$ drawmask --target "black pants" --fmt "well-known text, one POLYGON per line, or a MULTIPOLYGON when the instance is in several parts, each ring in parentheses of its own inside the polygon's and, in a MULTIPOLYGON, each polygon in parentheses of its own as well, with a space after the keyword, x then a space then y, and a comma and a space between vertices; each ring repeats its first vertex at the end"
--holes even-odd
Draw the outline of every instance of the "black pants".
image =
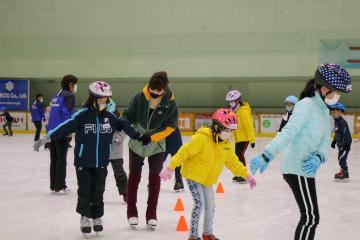
MULTIPOLYGON (((182 182, 181 167, 176 167, 175 172, 175 181, 178 182, 182 182)), ((173 156, 177 153, 178 149, 167 149, 167 151, 165 153, 164 158, 164 162, 165 162, 168 155, 171 154, 169 155, 173 156)))
POLYGON ((347 148, 344 147, 339 149, 338 158, 339 164, 342 170, 344 171, 348 171, 348 169, 347 158, 350 151, 350 150, 351 149, 347 148))
POLYGON ((11 129, 12 125, 12 121, 6 121, 4 125, 3 124, 3 129, 6 135, 13 135, 12 128, 11 129), (9 132, 7 131, 9 130, 9 132), (7 129, 8 127, 8 130, 7 129))
POLYGON ((300 213, 300 220, 297 226, 295 233, 295 240, 313 240, 315 236, 315 231, 320 219, 317 198, 316 191, 315 178, 308 178, 296 175, 290 174, 284 174, 283 176, 285 181, 287 182, 292 190, 294 196, 299 207, 300 213))
POLYGON ((122 195, 126 194, 127 179, 127 175, 125 171, 124 172, 123 164, 124 160, 121 158, 119 159, 110 159, 110 163, 111 163, 113 169, 114 175, 116 181, 116 185, 118 189, 119 194, 122 195))
POLYGON ((59 190, 67 188, 65 178, 66 180, 66 171, 67 159, 68 143, 66 139, 65 138, 60 140, 54 141, 50 143, 50 156, 51 160, 50 165, 50 189, 53 190, 59 190))
POLYGON ((235 152, 239 159, 244 165, 245 167, 246 165, 245 156, 245 152, 247 149, 249 142, 239 142, 235 144, 235 152))
POLYGON ((36 128, 36 132, 35 134, 34 141, 38 141, 39 140, 42 127, 42 122, 40 121, 35 121, 33 122, 36 128))
POLYGON ((105 167, 97 168, 87 168, 77 167, 76 170, 78 186, 78 201, 76 211, 83 216, 94 219, 102 217, 104 213, 104 207, 103 196, 105 189, 105 185, 107 173, 107 169, 105 167))

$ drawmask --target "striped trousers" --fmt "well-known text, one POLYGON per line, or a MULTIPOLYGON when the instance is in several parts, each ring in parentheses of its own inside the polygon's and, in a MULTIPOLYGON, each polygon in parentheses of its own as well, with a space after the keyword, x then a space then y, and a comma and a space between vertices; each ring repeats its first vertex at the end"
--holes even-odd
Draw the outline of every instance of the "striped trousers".
POLYGON ((283 176, 285 181, 287 182, 292 190, 294 196, 299 207, 300 213, 300 219, 295 232, 294 240, 313 240, 315 236, 315 231, 320 219, 317 198, 316 191, 315 178, 308 178, 296 175, 290 174, 284 174, 283 176))

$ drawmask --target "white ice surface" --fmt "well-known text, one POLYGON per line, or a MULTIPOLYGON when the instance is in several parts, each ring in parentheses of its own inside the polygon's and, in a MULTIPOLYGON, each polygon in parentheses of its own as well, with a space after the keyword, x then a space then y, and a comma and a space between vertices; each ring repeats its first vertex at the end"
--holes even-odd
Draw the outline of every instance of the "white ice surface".
MULTIPOLYGON (((82 239, 79 229, 79 216, 75 211, 77 196, 76 192, 77 186, 73 163, 73 149, 68 150, 67 185, 72 191, 69 195, 57 196, 51 195, 49 189, 49 151, 42 150, 38 153, 32 151, 32 135, 16 135, 12 137, 0 137, 0 224, 2 228, 0 232, 0 239, 82 239)), ((279 159, 277 158, 263 175, 255 175, 259 186, 254 190, 250 190, 248 186, 233 183, 231 174, 228 170, 224 170, 220 178, 224 186, 225 192, 224 196, 216 196, 216 208, 214 226, 214 234, 223 240, 233 239, 242 240, 288 240, 293 239, 293 235, 299 216, 298 209, 289 187, 282 179, 279 169, 279 159)), ((360 164, 359 160, 360 148, 360 143, 354 143, 349 156, 350 183, 334 183, 333 178, 334 173, 338 171, 337 152, 331 149, 331 159, 320 169, 317 179, 317 188, 321 219, 317 232, 316 239, 327 240, 360 240, 360 164)), ((185 207, 185 214, 188 224, 192 202, 189 192, 176 193, 172 190, 174 181, 162 183, 158 209, 159 226, 155 231, 146 230, 144 217, 146 208, 148 167, 147 162, 143 169, 143 176, 140 186, 138 197, 138 204, 140 224, 137 230, 130 229, 127 223, 126 214, 126 206, 118 196, 111 166, 109 170, 104 198, 105 204, 104 231, 99 235, 99 239, 121 239, 174 240, 187 239, 187 234, 178 234, 175 230, 180 214, 173 211, 174 206, 178 197, 182 197, 185 207)), ((246 154, 247 161, 256 154, 261 152, 265 145, 271 139, 259 138, 255 150, 249 149, 246 154)), ((128 170, 128 157, 126 149, 125 156, 125 169, 128 170)), ((188 137, 183 137, 186 142, 188 137)))

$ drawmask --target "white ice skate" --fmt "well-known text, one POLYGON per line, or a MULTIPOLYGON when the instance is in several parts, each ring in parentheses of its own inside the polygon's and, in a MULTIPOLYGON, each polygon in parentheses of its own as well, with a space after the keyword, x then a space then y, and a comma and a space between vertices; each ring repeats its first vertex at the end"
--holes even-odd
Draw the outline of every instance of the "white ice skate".
POLYGON ((130 217, 128 220, 129 225, 130 223, 130 227, 134 228, 138 225, 139 221, 138 217, 130 217))
POLYGON ((56 190, 52 193, 55 195, 65 195, 70 193, 72 191, 68 188, 64 188, 66 189, 56 190))
POLYGON ((93 229, 95 232, 99 232, 103 231, 103 223, 101 218, 95 218, 97 219, 93 219, 93 229))
POLYGON ((81 216, 80 221, 80 229, 82 233, 85 238, 89 237, 89 236, 91 232, 91 226, 92 228, 91 220, 88 218, 84 216, 81 216))
POLYGON ((152 230, 156 230, 155 229, 157 225, 157 220, 155 219, 151 219, 147 221, 147 227, 152 230))

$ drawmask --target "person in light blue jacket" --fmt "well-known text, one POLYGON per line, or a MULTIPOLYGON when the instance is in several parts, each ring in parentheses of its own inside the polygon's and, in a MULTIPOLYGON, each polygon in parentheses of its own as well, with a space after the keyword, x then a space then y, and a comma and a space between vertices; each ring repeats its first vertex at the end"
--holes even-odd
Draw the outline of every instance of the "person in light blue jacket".
POLYGON ((293 193, 300 210, 301 216, 295 232, 295 240, 303 240, 314 239, 315 235, 315 231, 320 219, 316 192, 315 179, 316 173, 321 164, 327 160, 331 142, 330 135, 329 111, 328 106, 338 102, 340 96, 340 92, 347 93, 351 91, 351 81, 349 73, 343 68, 334 64, 322 64, 317 68, 314 79, 309 80, 300 97, 300 101, 295 104, 292 116, 287 124, 267 146, 262 154, 255 157, 251 160, 250 167, 252 174, 255 174, 258 169, 262 174, 270 163, 278 153, 282 152, 281 169, 284 179, 289 185, 293 193))

